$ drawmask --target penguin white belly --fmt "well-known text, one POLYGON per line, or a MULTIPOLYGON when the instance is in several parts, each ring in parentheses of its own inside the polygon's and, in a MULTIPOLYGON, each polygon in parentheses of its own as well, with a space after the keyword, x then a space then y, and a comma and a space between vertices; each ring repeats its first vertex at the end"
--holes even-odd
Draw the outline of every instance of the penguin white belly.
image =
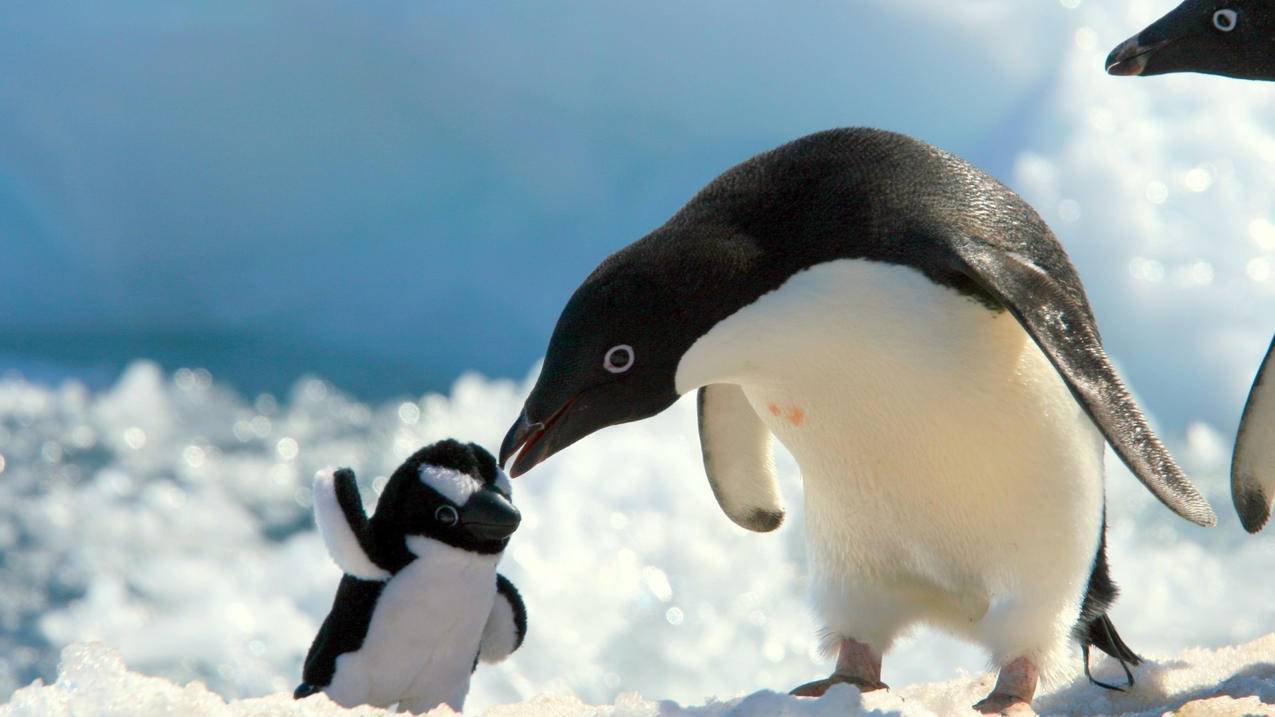
POLYGON ((412 535, 407 543, 417 558, 389 579, 377 602, 361 649, 338 656, 334 681, 324 690, 333 700, 344 706, 363 704, 384 707, 399 703, 401 707, 415 712, 444 703, 459 711, 463 706, 483 629, 495 600, 497 556, 476 555, 432 540, 412 535))
POLYGON ((805 516, 815 604, 831 637, 851 637, 883 651, 900 631, 917 622, 934 624, 988 646, 999 661, 1026 654, 1047 662, 1065 645, 1076 620, 1097 549, 1103 510, 1103 438, 1042 352, 1008 311, 998 312, 907 267, 860 260, 839 260, 810 268, 716 326, 694 350, 700 371, 732 365, 727 381, 741 385, 754 409, 799 462, 805 487, 805 516))

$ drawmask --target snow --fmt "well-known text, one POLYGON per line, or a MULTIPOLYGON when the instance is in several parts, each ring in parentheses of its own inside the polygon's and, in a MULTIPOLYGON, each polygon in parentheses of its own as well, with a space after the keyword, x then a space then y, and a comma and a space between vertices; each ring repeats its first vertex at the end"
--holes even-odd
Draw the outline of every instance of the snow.
MULTIPOLYGON (((388 473, 418 446, 451 434, 495 447, 531 384, 466 376, 448 394, 370 405, 354 401, 317 377, 301 380, 287 397, 241 398, 201 371, 164 372, 143 361, 132 366, 111 390, 95 394, 72 382, 50 388, 12 376, 0 381, 0 543, 0 696, 37 678, 53 681, 58 651, 68 645, 100 640, 139 673, 179 683, 197 680, 231 701, 290 691, 299 679, 300 661, 331 600, 338 576, 311 524, 309 478, 322 465, 354 466, 369 504, 388 473)), ((737 715, 791 708, 793 714, 822 714, 830 703, 843 714, 857 698, 835 694, 819 705, 797 704, 775 694, 828 672, 806 604, 800 510, 776 534, 748 534, 717 509, 700 465, 693 402, 686 399, 655 419, 602 431, 513 483, 524 521, 501 565, 529 604, 530 630, 524 647, 501 666, 480 666, 467 704, 472 713, 528 700, 567 715, 610 703, 617 714, 646 714, 660 705, 622 696, 633 692, 707 707, 691 714, 723 714, 743 694, 737 715), (575 695, 553 704, 543 694, 575 695)), ((1074 681, 1038 705, 1088 703, 1109 711, 1155 704, 1227 678, 1262 653, 1275 663, 1275 637, 1234 652, 1178 654, 1188 645, 1223 646, 1259 638, 1275 624, 1268 577, 1275 573, 1275 548, 1268 538, 1246 536, 1226 507, 1227 442, 1208 425, 1198 424, 1171 446, 1222 512, 1222 526, 1208 532, 1169 515, 1108 455, 1112 568, 1125 591, 1112 616, 1128 642, 1146 655, 1173 658, 1139 672, 1141 686, 1132 703, 1074 681)), ((930 631, 921 631, 888 654, 883 675, 909 702, 897 705, 888 694, 868 696, 872 709, 948 711, 969 703, 990 685, 981 652, 930 631)), ((67 698, 64 685, 121 667, 104 652, 76 648, 67 654, 61 688, 39 688, 13 698, 39 712, 67 698)), ((154 700, 203 700, 221 710, 218 698, 129 674, 154 700)), ((778 462, 785 501, 799 507, 799 480, 790 457, 781 453, 778 462)), ((1268 682, 1228 681, 1234 695, 1269 690, 1269 665, 1248 670, 1268 682)))
MULTIPOLYGON (((57 681, 47 686, 39 682, 17 692, 8 704, 0 708, 0 717, 90 717, 183 715, 205 717, 321 717, 329 715, 380 715, 394 712, 364 706, 347 711, 321 695, 297 702, 287 692, 227 702, 198 682, 183 685, 130 671, 117 652, 100 643, 77 643, 64 649, 57 681)), ((1275 650, 1275 633, 1248 644, 1219 650, 1187 650, 1173 659, 1141 668, 1141 683, 1130 693, 1107 692, 1087 686, 1083 680, 1036 702, 1039 714, 1158 716, 1174 708, 1178 715, 1275 715, 1275 665, 1269 661, 1275 650)), ((480 712, 488 717, 855 717, 861 715, 912 717, 977 714, 968 707, 991 686, 991 675, 976 678, 911 686, 895 691, 880 691, 864 695, 851 686, 838 686, 816 701, 768 691, 694 707, 647 699, 634 692, 619 694, 610 705, 591 705, 570 694, 543 694, 516 704, 496 706, 480 712)), ((457 714, 444 705, 427 713, 437 717, 457 714)))

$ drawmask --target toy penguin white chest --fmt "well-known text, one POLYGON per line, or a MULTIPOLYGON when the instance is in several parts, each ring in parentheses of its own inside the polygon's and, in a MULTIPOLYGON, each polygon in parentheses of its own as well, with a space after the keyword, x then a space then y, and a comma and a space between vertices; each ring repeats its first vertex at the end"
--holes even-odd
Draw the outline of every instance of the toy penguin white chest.
POLYGON ((838 260, 795 274, 786 284, 721 322, 689 351, 681 369, 690 380, 738 384, 759 417, 798 460, 804 482, 806 527, 816 605, 828 628, 870 643, 886 643, 907 624, 925 620, 977 639, 979 622, 1030 601, 1042 615, 1004 620, 1035 623, 1024 631, 1058 631, 1062 641, 1076 618, 1101 531, 1103 439, 1049 362, 1008 311, 997 312, 906 267, 862 260, 838 260))
POLYGON ((495 598, 498 555, 478 555, 418 536, 407 537, 409 549, 418 557, 388 580, 376 603, 361 649, 337 657, 336 677, 326 691, 333 700, 346 706, 364 703, 385 707, 398 702, 401 709, 414 712, 444 703, 459 711, 463 706, 483 632, 495 598))

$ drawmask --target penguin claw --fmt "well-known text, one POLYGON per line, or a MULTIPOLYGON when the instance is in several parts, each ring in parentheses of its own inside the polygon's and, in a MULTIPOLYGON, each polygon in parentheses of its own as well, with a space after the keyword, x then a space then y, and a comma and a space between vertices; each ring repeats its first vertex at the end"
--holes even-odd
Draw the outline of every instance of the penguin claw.
POLYGON ((973 706, 974 710, 984 714, 997 715, 1003 715, 1015 717, 1032 717, 1036 715, 1029 702, 1018 696, 1004 693, 994 692, 973 706))
POLYGON ((889 689, 887 685, 883 682, 867 680, 849 675, 835 673, 827 678, 807 683, 797 687, 790 691, 790 695, 800 697, 820 697, 826 693, 828 689, 838 684, 849 684, 855 686, 863 693, 883 689, 889 689))

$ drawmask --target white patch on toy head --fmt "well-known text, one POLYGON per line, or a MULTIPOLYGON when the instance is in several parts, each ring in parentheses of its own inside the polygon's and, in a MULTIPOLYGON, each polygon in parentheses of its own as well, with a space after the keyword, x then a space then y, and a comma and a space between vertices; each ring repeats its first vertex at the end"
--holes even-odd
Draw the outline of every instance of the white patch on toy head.
POLYGON ((419 475, 422 483, 431 488, 458 505, 464 505, 472 494, 483 488, 481 481, 465 473, 452 469, 427 464, 420 467, 419 475))
POLYGON ((510 479, 504 470, 497 468, 496 473, 496 477, 494 483, 497 490, 506 497, 512 499, 512 487, 510 479))

